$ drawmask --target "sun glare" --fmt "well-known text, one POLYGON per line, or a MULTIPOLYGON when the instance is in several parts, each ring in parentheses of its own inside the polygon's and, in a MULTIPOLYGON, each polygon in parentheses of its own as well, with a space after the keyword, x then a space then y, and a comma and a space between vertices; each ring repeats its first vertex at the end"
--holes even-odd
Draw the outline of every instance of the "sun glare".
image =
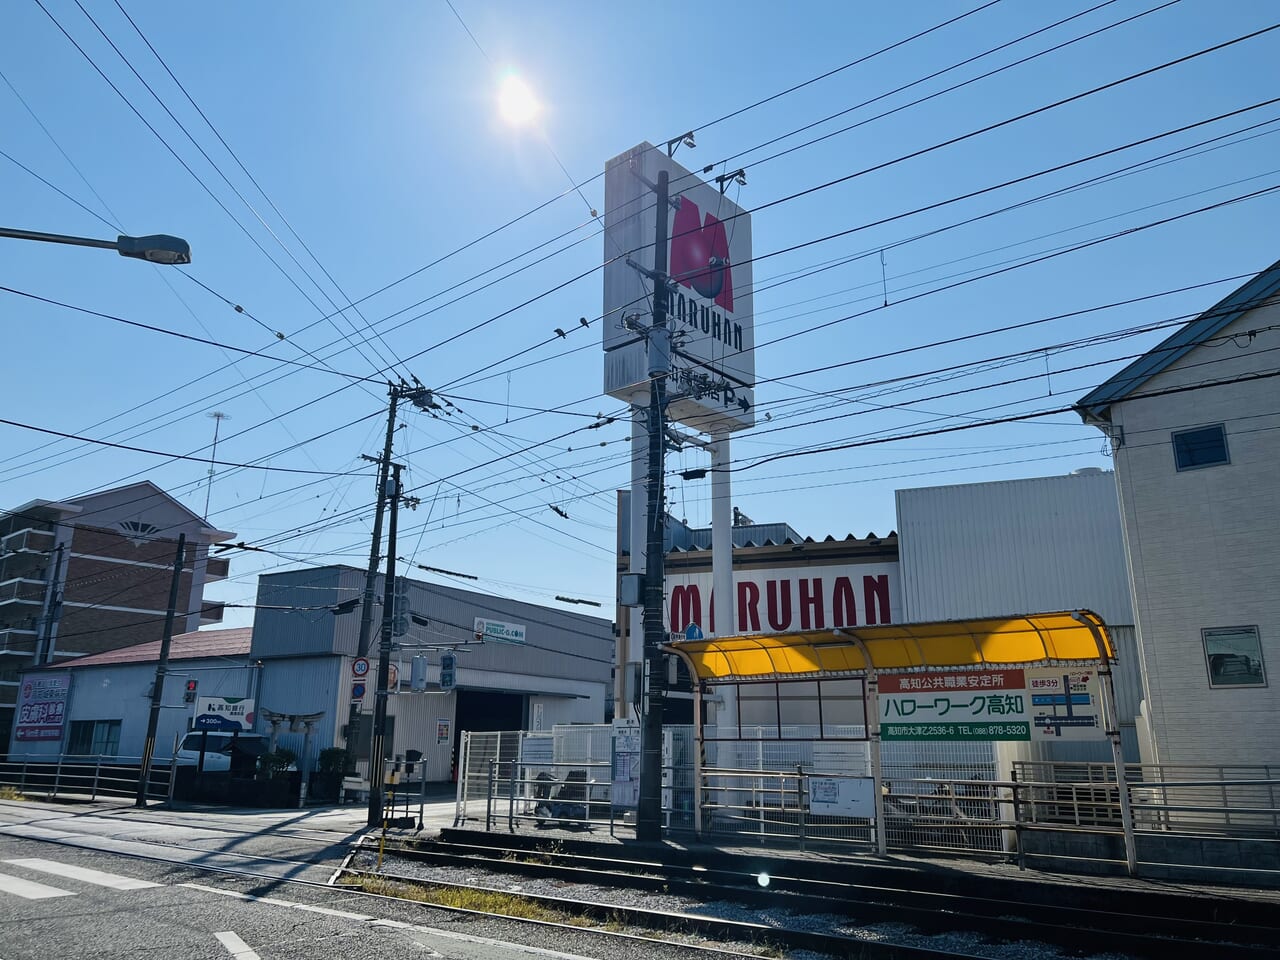
POLYGON ((520 77, 514 74, 509 74, 502 79, 498 97, 500 113, 505 121, 516 126, 524 125, 534 121, 540 110, 540 105, 529 88, 520 77))

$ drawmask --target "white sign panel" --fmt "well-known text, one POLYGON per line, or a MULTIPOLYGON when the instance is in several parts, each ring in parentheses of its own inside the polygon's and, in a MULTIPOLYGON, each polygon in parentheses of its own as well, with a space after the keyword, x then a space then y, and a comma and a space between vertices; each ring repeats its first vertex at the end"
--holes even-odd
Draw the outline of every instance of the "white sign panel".
POLYGON ((203 696, 197 698, 192 729, 205 731, 210 730, 248 731, 253 729, 255 716, 254 711, 255 704, 253 699, 229 697, 203 696))
POLYGON ((660 170, 668 172, 672 205, 668 209, 668 271, 673 285, 668 297, 668 324, 682 358, 673 352, 669 396, 687 392, 693 387, 709 391, 699 398, 674 399, 667 416, 702 432, 745 429, 754 424, 754 340, 752 294, 752 243, 750 218, 737 203, 666 156, 665 150, 643 143, 606 164, 603 339, 605 354, 604 391, 626 403, 646 405, 650 399, 646 341, 623 324, 628 317, 645 327, 652 322, 652 280, 627 263, 627 258, 651 271, 655 264, 656 203, 650 184, 656 184, 660 170))
POLYGON ((731 630, 719 629, 714 620, 711 572, 666 575, 668 631, 682 634, 690 624, 697 623, 709 634, 751 633, 755 634, 893 623, 901 621, 899 567, 897 562, 871 563, 734 571, 736 623, 731 630))
POLYGON ((809 776, 808 781, 809 812, 818 815, 867 818, 874 818, 874 781, 869 778, 823 777, 809 776))
POLYGON ((484 641, 523 644, 525 640, 526 629, 525 625, 513 624, 479 618, 474 619, 474 632, 477 640, 484 641))
POLYGON ((641 751, 640 738, 640 725, 635 721, 615 720, 612 733, 611 803, 614 808, 635 810, 638 806, 641 751))

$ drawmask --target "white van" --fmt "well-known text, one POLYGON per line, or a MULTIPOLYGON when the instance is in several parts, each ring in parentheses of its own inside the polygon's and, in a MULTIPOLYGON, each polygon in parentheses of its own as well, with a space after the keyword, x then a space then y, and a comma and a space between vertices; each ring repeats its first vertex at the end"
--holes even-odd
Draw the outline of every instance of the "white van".
POLYGON ((176 755, 177 764, 183 766, 196 766, 199 762, 202 743, 205 751, 202 771, 211 773, 228 772, 231 768, 233 754, 240 753, 243 762, 252 768, 253 762, 247 758, 261 756, 269 751, 269 741, 260 734, 245 733, 234 735, 227 731, 190 732, 181 742, 176 755))

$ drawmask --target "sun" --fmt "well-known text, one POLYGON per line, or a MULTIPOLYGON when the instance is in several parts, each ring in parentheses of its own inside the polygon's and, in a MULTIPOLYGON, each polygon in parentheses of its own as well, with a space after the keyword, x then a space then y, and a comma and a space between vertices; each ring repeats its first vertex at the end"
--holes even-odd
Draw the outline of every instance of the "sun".
POLYGON ((499 88, 498 97, 499 108, 501 115, 506 122, 514 126, 523 126, 533 122, 541 111, 541 106, 525 82, 518 75, 511 73, 504 77, 499 88))

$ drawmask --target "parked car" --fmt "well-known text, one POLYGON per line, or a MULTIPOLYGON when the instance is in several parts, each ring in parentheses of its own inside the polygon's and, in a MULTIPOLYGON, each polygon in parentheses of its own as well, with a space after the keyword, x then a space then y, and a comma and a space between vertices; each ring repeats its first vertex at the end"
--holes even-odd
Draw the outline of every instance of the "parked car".
POLYGON ((263 735, 250 733, 236 734, 221 731, 204 733, 196 731, 190 733, 181 741, 176 756, 177 764, 181 766, 195 766, 199 763, 202 744, 204 749, 203 771, 207 773, 229 772, 235 767, 236 771, 244 770, 247 775, 252 775, 259 757, 269 752, 269 741, 263 735))

